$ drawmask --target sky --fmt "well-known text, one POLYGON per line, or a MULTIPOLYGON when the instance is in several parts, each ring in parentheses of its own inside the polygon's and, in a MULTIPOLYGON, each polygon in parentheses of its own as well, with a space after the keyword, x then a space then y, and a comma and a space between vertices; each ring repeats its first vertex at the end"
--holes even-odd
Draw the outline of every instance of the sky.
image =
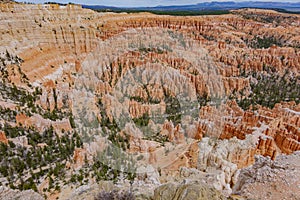
MULTIPOLYGON (((36 3, 42 3, 51 1, 52 2, 66 3, 70 2, 75 3, 89 5, 102 5, 107 6, 126 7, 136 7, 149 6, 151 7, 159 5, 165 5, 163 6, 170 5, 186 5, 195 4, 203 2, 209 2, 212 0, 16 0, 19 1, 24 1, 36 3)), ((300 2, 300 0, 287 0, 289 1, 281 0, 255 0, 258 1, 262 1, 266 2, 270 1, 289 2, 300 2)), ((231 0, 213 0, 216 1, 233 1, 231 0)), ((242 1, 244 0, 235 0, 237 2, 242 1)))

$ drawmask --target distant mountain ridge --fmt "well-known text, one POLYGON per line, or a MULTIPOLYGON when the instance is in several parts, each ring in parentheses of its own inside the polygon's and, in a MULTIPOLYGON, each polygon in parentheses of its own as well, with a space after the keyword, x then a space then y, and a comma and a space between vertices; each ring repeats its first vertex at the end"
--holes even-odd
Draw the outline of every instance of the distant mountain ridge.
POLYGON ((0 3, 7 3, 16 2, 14 0, 0 0, 0 3))
POLYGON ((222 2, 214 1, 212 2, 205 2, 192 5, 181 5, 167 6, 145 7, 133 7, 129 8, 115 7, 96 5, 83 5, 83 7, 93 9, 108 9, 115 10, 130 9, 134 10, 165 11, 195 11, 204 10, 202 11, 209 10, 228 10, 244 8, 254 8, 279 9, 283 9, 289 11, 300 11, 300 2, 293 3, 289 2, 272 2, 252 1, 236 2, 232 1, 222 2))

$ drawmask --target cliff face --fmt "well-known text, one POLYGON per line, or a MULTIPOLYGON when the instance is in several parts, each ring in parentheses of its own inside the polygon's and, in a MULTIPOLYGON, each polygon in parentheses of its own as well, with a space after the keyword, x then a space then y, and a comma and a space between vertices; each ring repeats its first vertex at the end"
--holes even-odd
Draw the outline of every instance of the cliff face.
POLYGON ((273 160, 278 152, 286 153, 288 154, 299 150, 299 130, 295 127, 299 127, 299 115, 298 106, 292 102, 288 104, 276 104, 274 108, 270 109, 259 107, 256 113, 253 113, 249 111, 243 113, 240 117, 240 124, 238 123, 233 124, 231 123, 225 124, 224 131, 219 138, 231 138, 233 135, 240 139, 244 139, 247 134, 251 134, 253 131, 252 127, 262 127, 262 136, 259 141, 257 148, 257 152, 265 156, 270 156, 273 160))
MULTIPOLYGON (((0 4, 0 65, 2 77, 0 87, 1 122, 0 141, 7 145, 10 140, 18 147, 35 156, 33 160, 24 160, 24 169, 12 168, 25 171, 22 179, 16 178, 15 183, 25 188, 23 180, 29 180, 32 187, 42 193, 54 199, 58 196, 59 186, 63 185, 62 177, 67 181, 67 185, 78 182, 89 184, 104 180, 120 181, 126 189, 128 182, 124 179, 129 179, 131 184, 153 189, 161 183, 183 180, 195 183, 200 180, 212 187, 189 184, 176 185, 174 190, 167 184, 157 189, 154 195, 155 199, 166 199, 175 195, 177 199, 193 198, 202 194, 206 198, 224 198, 217 190, 229 196, 236 184, 241 170, 255 163, 255 156, 260 155, 276 160, 281 154, 292 154, 300 149, 299 91, 292 88, 299 88, 300 55, 299 50, 299 16, 266 11, 247 10, 243 12, 233 12, 229 15, 186 17, 158 16, 147 13, 130 14, 98 13, 73 5, 62 6, 50 5, 0 4), (274 75, 281 77, 285 76, 290 79, 280 78, 281 90, 293 91, 280 97, 281 91, 275 91, 264 99, 277 102, 274 107, 261 103, 261 89, 255 86, 274 75), (37 165, 32 174, 40 174, 44 171, 50 171, 39 179, 26 173, 32 164, 37 165), (138 169, 135 174, 130 164, 132 160, 136 160, 138 169), (248 98, 252 106, 246 107, 240 102, 248 98)), ((14 184, 4 177, 3 183, 14 184)), ((1 176, 7 173, 1 168, 1 176)))
MULTIPOLYGON (((273 66, 280 71, 288 68, 295 72, 299 71, 299 54, 291 47, 298 46, 293 42, 299 28, 296 25, 299 20, 296 16, 294 20, 295 25, 285 27, 285 31, 279 30, 281 27, 275 27, 273 35, 273 28, 269 27, 264 27, 261 22, 251 21, 233 15, 224 17, 220 16, 216 17, 189 17, 183 18, 177 17, 155 16, 148 14, 138 14, 134 15, 118 14, 98 14, 86 9, 81 9, 80 6, 74 5, 61 6, 57 5, 32 5, 10 4, 1 4, 2 15, 1 30, 1 43, 2 53, 6 50, 13 54, 18 54, 25 61, 21 67, 27 76, 32 81, 39 80, 49 74, 54 72, 64 63, 73 63, 76 61, 84 59, 85 54, 94 50, 101 38, 105 40, 125 30, 139 28, 158 27, 175 31, 179 31, 200 42, 202 46, 208 49, 211 56, 220 64, 224 64, 229 67, 220 67, 219 73, 226 77, 224 83, 227 93, 234 90, 241 90, 249 84, 246 80, 235 77, 240 74, 240 69, 247 71, 258 71, 262 70, 264 66, 273 66), (267 38, 267 34, 280 39, 289 47, 273 47, 269 49, 257 49, 245 48, 247 45, 247 41, 254 38, 249 38, 249 32, 253 35, 260 35, 267 38), (253 29, 258 32, 251 33, 253 29), (281 38, 287 36, 288 34, 290 38, 281 38), (282 33, 279 37, 275 34, 282 33), (10 21, 12 17, 16 20, 10 21), (36 36, 38 32, 39 37, 36 36)), ((180 65, 179 59, 175 64, 180 65)))
MULTIPOLYGON (((236 110, 238 107, 235 102, 228 102, 227 109, 228 117, 223 123, 223 128, 220 133, 219 138, 229 142, 234 137, 236 138, 235 142, 243 147, 241 151, 241 147, 234 147, 235 145, 220 144, 220 148, 225 148, 231 145, 232 149, 228 151, 230 155, 225 156, 229 162, 236 163, 239 169, 253 164, 254 160, 254 155, 257 154, 269 157, 274 160, 276 156, 282 153, 289 154, 295 151, 299 151, 299 132, 297 128, 299 119, 298 110, 298 106, 293 103, 285 104, 277 104, 273 109, 269 109, 261 107, 254 113, 249 111, 243 111, 240 109, 236 110), (249 145, 244 144, 245 141, 250 141, 249 145), (230 116, 229 113, 235 113, 230 116)), ((206 116, 215 116, 215 110, 206 108, 205 113, 201 114, 203 118, 210 119, 206 116)), ((215 149, 212 154, 216 155, 219 150, 215 149)), ((203 130, 207 130, 208 127, 204 125, 203 130)), ((207 155, 206 159, 211 156, 207 155)))
POLYGON ((33 5, 11 4, 1 4, 0 8, 1 12, 1 37, 1 52, 7 51, 12 54, 20 55, 24 61, 21 68, 27 76, 32 82, 39 80, 58 69, 63 64, 67 62, 73 62, 88 52, 95 48, 97 39, 96 35, 97 29, 89 27, 90 22, 89 19, 93 18, 94 13, 88 10, 81 9, 81 7, 76 5, 58 6, 60 5, 33 5), (13 18, 15 20, 9 20, 13 18))

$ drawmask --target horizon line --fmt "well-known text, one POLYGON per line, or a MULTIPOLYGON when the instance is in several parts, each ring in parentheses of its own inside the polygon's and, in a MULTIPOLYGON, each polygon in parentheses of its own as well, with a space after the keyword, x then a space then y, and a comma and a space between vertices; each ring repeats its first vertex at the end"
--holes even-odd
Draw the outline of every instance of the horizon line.
POLYGON ((74 4, 78 5, 95 6, 111 7, 120 8, 134 8, 143 7, 147 8, 154 7, 165 7, 180 6, 197 5, 207 3, 230 3, 228 2, 235 3, 245 3, 249 2, 249 3, 253 2, 264 3, 276 3, 287 4, 285 3, 292 4, 300 4, 300 1, 292 1, 290 0, 283 2, 280 0, 266 0, 268 1, 260 0, 230 0, 226 1, 220 0, 216 0, 200 2, 192 4, 193 3, 182 4, 178 4, 162 5, 160 4, 148 6, 147 5, 141 6, 138 5, 134 6, 124 6, 108 5, 102 4, 104 3, 100 4, 86 3, 88 4, 82 3, 75 3, 70 1, 68 2, 50 1, 42 2, 38 3, 30 1, 21 1, 15 0, 15 2, 22 3, 42 4, 52 3, 55 4, 65 4, 63 5, 74 4))

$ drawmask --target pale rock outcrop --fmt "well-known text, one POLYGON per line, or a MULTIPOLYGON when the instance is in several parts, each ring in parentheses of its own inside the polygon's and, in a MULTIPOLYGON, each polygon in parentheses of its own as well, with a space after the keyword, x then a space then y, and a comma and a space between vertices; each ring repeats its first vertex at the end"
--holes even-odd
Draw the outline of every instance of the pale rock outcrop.
POLYGON ((37 193, 32 190, 24 190, 26 191, 15 190, 2 186, 0 186, 0 199, 5 200, 11 200, 15 199, 26 200, 41 200, 45 199, 41 195, 37 193))
POLYGON ((142 165, 138 167, 136 172, 139 180, 146 184, 155 185, 160 185, 160 180, 159 178, 160 176, 157 170, 153 166, 149 165, 142 165))
POLYGON ((251 153, 251 144, 248 140, 249 145, 243 141, 240 141, 241 143, 236 139, 218 141, 218 142, 208 138, 203 138, 199 145, 199 155, 197 169, 201 171, 211 173, 218 172, 221 185, 221 187, 216 189, 223 190, 229 190, 225 192, 231 193, 230 185, 237 181, 235 179, 239 171, 239 167, 240 163, 245 162, 250 162, 251 156, 247 155, 251 153), (250 145, 250 150, 248 149, 250 145))
POLYGON ((16 116, 16 120, 17 124, 21 124, 22 126, 29 127, 33 126, 35 128, 39 131, 42 131, 46 129, 46 128, 50 128, 51 126, 55 129, 54 130, 61 132, 62 130, 67 131, 73 130, 72 129, 69 119, 58 120, 56 121, 50 121, 52 120, 42 118, 40 115, 34 114, 33 116, 29 117, 24 114, 19 114, 16 116))
POLYGON ((215 189, 212 188, 205 184, 185 184, 169 183, 161 186, 155 189, 153 199, 156 200, 183 200, 187 199, 200 200, 204 200, 208 199, 215 200, 223 200, 228 199, 220 193, 220 192, 215 189))
POLYGON ((274 160, 272 160, 268 157, 257 156, 253 165, 241 170, 238 180, 236 184, 233 189, 234 193, 241 195, 249 199, 265 199, 269 200, 273 199, 277 200, 284 199, 299 199, 299 184, 300 156, 299 151, 289 155, 280 155, 274 160))
POLYGON ((28 144, 28 138, 25 136, 20 136, 18 137, 17 137, 9 139, 9 140, 13 142, 14 144, 19 145, 23 147, 30 147, 32 146, 28 144))

